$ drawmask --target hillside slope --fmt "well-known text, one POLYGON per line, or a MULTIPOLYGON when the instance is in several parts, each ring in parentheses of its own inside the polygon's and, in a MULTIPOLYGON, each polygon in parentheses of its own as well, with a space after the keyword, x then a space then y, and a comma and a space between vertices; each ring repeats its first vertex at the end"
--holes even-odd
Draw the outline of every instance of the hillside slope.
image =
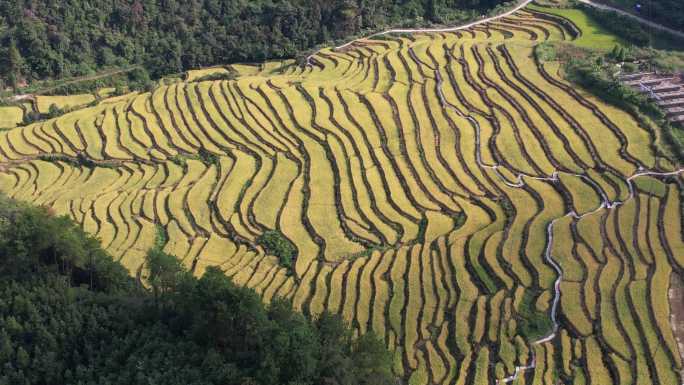
POLYGON ((291 298, 296 308, 314 315, 326 310, 341 314, 359 331, 375 330, 395 353, 394 370, 415 384, 487 384, 507 378, 526 383, 553 385, 559 380, 580 384, 677 383, 682 362, 669 322, 667 289, 671 273, 684 270, 680 204, 682 184, 679 167, 656 151, 655 135, 626 113, 563 81, 557 63, 537 64, 532 50, 540 41, 576 39, 576 31, 561 19, 524 9, 511 16, 459 31, 360 40, 342 50, 323 49, 304 67, 271 63, 260 66, 233 66, 237 80, 178 83, 0 134, 0 188, 11 196, 44 205, 74 218, 135 274, 160 225, 169 236, 165 249, 198 275, 210 266, 218 266, 238 284, 254 288, 266 303, 278 295, 291 298), (290 243, 296 250, 293 262, 281 255, 290 243))

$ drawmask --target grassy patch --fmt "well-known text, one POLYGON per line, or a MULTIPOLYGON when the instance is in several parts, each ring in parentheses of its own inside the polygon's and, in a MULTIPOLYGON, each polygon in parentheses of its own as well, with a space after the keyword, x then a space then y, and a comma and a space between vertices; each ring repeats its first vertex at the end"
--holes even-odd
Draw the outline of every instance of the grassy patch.
POLYGON ((544 62, 556 60, 557 56, 557 52, 556 45, 548 42, 545 42, 540 44, 535 47, 535 52, 540 61, 544 62))
POLYGON ((614 35, 618 36, 635 45, 641 47, 650 46, 661 49, 669 49, 680 50, 684 49, 684 40, 667 32, 652 28, 644 24, 638 22, 632 18, 613 11, 603 10, 581 4, 581 9, 585 11, 591 18, 608 31, 614 35))
POLYGON ((584 11, 580 9, 566 8, 558 8, 544 7, 536 5, 529 5, 528 8, 535 11, 541 12, 563 17, 574 23, 581 32, 581 36, 572 43, 581 47, 598 49, 603 50, 611 50, 616 44, 623 45, 627 44, 624 40, 612 34, 584 11))
POLYGON ((653 50, 653 54, 652 63, 658 68, 662 71, 667 72, 684 72, 684 52, 653 50))
POLYGON ((48 162, 60 162, 65 163, 71 165, 75 167, 81 167, 93 169, 97 167, 102 168, 112 168, 115 166, 113 163, 104 161, 105 162, 96 163, 91 159, 87 157, 82 153, 78 153, 75 159, 70 157, 58 154, 42 154, 38 156, 38 159, 48 162))
POLYGON ((352 254, 347 258, 350 260, 355 260, 359 258, 368 258, 376 251, 383 252, 387 251, 390 247, 391 246, 381 245, 373 245, 369 247, 368 247, 363 251, 356 253, 352 254))
POLYGON ((209 67, 211 68, 206 68, 187 71, 186 77, 188 82, 208 80, 213 80, 208 77, 215 76, 222 76, 230 74, 230 71, 223 67, 209 67))
POLYGON ((648 176, 642 176, 634 179, 633 181, 637 189, 650 195, 654 195, 662 198, 666 197, 667 193, 667 186, 662 182, 652 177, 648 176))
POLYGON ((189 70, 188 77, 188 82, 216 81, 221 80, 234 80, 238 77, 237 71, 233 70, 228 70, 224 68, 220 68, 224 71, 213 72, 207 73, 200 76, 191 76, 189 70))
POLYGON ((454 217, 454 221, 455 229, 457 229, 463 226, 465 223, 467 219, 467 217, 464 212, 458 212, 454 217))

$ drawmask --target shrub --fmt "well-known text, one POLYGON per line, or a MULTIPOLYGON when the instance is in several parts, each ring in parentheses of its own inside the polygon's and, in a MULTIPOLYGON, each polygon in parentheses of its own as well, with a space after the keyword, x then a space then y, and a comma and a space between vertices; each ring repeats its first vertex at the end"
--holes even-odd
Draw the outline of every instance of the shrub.
POLYGON ((256 241, 258 245, 262 246, 268 254, 271 254, 277 256, 281 265, 288 269, 292 269, 292 264, 297 255, 297 250, 295 245, 281 232, 277 230, 268 230, 258 237, 256 241))
POLYGON ((169 160, 173 163, 185 169, 187 168, 187 158, 180 154, 177 154, 170 157, 169 160))
POLYGON ((458 229, 464 225, 467 219, 467 215, 463 212, 458 212, 454 217, 455 229, 458 229))
POLYGON ((507 223, 511 222, 514 218, 516 214, 516 210, 513 204, 512 203, 508 198, 508 197, 503 196, 499 198, 499 203, 507 222, 507 223))
POLYGON ((388 250, 390 247, 385 245, 379 244, 373 244, 360 252, 352 254, 347 258, 352 261, 357 259, 360 258, 369 258, 374 253, 372 252, 378 251, 382 253, 388 250))
POLYGON ((540 44, 535 47, 535 53, 540 61, 543 62, 556 60, 557 55, 555 46, 553 44, 546 42, 540 44))
POLYGON ((623 71, 627 73, 634 73, 638 71, 639 69, 638 65, 637 65, 633 63, 624 63, 622 67, 623 71))
POLYGON ((22 123, 25 125, 28 125, 33 123, 42 119, 42 115, 38 112, 32 111, 28 111, 28 112, 24 114, 23 121, 22 123))
POLYGON ((204 164, 208 166, 210 165, 219 166, 219 157, 215 154, 206 150, 207 149, 201 148, 198 153, 199 160, 201 160, 204 164))
POLYGON ((537 293, 536 293, 528 289, 524 292, 523 297, 517 310, 519 334, 529 341, 535 340, 545 335, 550 332, 553 326, 550 316, 546 312, 542 312, 536 309, 534 302, 537 293))
POLYGON ((416 242, 419 243, 424 243, 425 241, 425 235, 427 228, 428 223, 427 218, 423 216, 420 221, 418 225, 418 231, 416 237, 416 242))
POLYGON ((216 73, 211 73, 200 77, 193 80, 193 82, 211 81, 224 80, 235 80, 237 75, 233 72, 218 72, 216 73))

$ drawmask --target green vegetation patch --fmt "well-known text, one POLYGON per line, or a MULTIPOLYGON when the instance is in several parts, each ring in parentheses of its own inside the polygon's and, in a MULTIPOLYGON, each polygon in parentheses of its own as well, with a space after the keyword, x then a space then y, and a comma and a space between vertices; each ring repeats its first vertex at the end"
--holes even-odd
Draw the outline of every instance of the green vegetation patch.
MULTIPOLYGON (((147 258, 152 289, 139 285, 126 269, 105 252, 98 241, 84 232, 78 224, 65 217, 55 217, 48 210, 16 202, 0 195, 0 368, 0 384, 160 384, 218 385, 329 384, 389 385, 396 383, 391 371, 392 359, 382 340, 371 332, 356 338, 340 316, 325 312, 313 320, 292 309, 288 301, 276 298, 266 306, 254 290, 234 284, 219 268, 211 267, 199 279, 191 275, 175 257, 152 249, 147 258)), ((158 229, 157 249, 166 236, 158 229)))
POLYGON ((383 253, 390 249, 392 247, 385 245, 372 245, 363 250, 363 251, 356 253, 353 254, 348 257, 349 260, 355 260, 359 258, 368 258, 376 251, 383 253))
POLYGON ((641 6, 641 11, 637 13, 642 17, 655 20, 656 22, 684 31, 684 9, 680 0, 653 0, 649 1, 639 0, 603 0, 603 2, 625 10, 634 13, 638 4, 641 6))
POLYGON ((543 42, 535 47, 535 53, 538 59, 542 62, 554 61, 558 58, 557 46, 556 44, 547 42, 543 42))
POLYGON ((222 80, 235 80, 238 76, 238 72, 229 67, 228 69, 224 68, 219 68, 212 72, 211 69, 206 70, 206 72, 202 70, 188 71, 188 77, 187 81, 190 82, 215 81, 222 80))
POLYGON ((92 169, 96 167, 105 168, 111 168, 115 167, 115 162, 103 161, 95 162, 82 153, 78 153, 75 158, 72 158, 64 155, 56 154, 43 154, 38 156, 38 159, 48 162, 60 162, 65 163, 71 165, 75 167, 82 167, 92 169))
POLYGON ((657 68, 666 72, 668 68, 661 68, 658 63, 668 60, 674 67, 669 68, 676 70, 682 59, 678 53, 648 48, 630 47, 616 45, 609 51, 593 50, 565 43, 542 43, 535 47, 536 60, 542 63, 556 60, 563 63, 563 70, 567 79, 585 89, 604 101, 628 112, 643 125, 647 127, 655 124, 660 131, 662 143, 666 145, 673 156, 681 163, 684 159, 684 134, 681 128, 667 121, 664 111, 652 100, 643 94, 622 83, 617 75, 620 71, 631 72, 657 68))
POLYGON ((611 50, 617 44, 623 45, 627 43, 624 40, 612 34, 595 20, 588 13, 581 9, 544 7, 532 4, 527 7, 530 9, 536 11, 563 17, 574 23, 581 32, 581 36, 572 42, 581 47, 605 50, 611 50))
POLYGON ((519 334, 529 341, 532 341, 541 338, 552 330, 553 324, 551 320, 550 315, 546 312, 539 311, 536 306, 536 300, 539 294, 530 289, 525 289, 524 293, 517 310, 519 334))
POLYGON ((281 265, 289 270, 291 270, 293 266, 293 262, 297 255, 297 248, 283 233, 277 230, 268 230, 259 236, 256 240, 257 244, 261 246, 265 249, 266 253, 277 256, 281 265))
POLYGON ((187 168, 187 160, 196 160, 204 163, 206 167, 213 165, 218 167, 220 162, 219 156, 203 148, 200 148, 197 154, 177 154, 169 158, 170 161, 186 170, 187 168))
POLYGON ((166 229, 160 224, 156 224, 155 227, 155 240, 153 248, 157 250, 163 250, 169 239, 168 233, 166 229))
POLYGON ((454 229, 458 229, 462 227, 465 223, 467 219, 467 217, 465 213, 464 212, 460 212, 454 215, 454 229))
POLYGON ((418 229, 416 237, 416 243, 424 243, 425 241, 425 236, 427 228, 428 222, 427 217, 423 216, 420 221, 418 225, 418 229))
POLYGON ((634 179, 633 182, 638 190, 648 194, 657 196, 663 199, 667 194, 667 185, 656 179, 652 177, 648 176, 641 176, 634 179))

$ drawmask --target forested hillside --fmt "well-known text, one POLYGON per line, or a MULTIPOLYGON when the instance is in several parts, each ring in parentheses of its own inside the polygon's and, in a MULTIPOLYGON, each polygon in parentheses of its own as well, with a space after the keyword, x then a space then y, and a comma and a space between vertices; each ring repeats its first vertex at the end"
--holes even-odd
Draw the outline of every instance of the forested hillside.
POLYGON ((418 25, 430 23, 451 23, 479 14, 504 1, 498 0, 234 0, 227 1, 211 0, 96 0, 92 1, 80 0, 50 1, 46 0, 0 1, 0 57, 4 59, 1 76, 5 84, 14 84, 16 80, 54 78, 84 75, 105 67, 123 66, 133 63, 144 64, 154 77, 208 65, 289 57, 323 42, 348 36, 366 29, 375 29, 389 25, 418 25))
POLYGON ((323 314, 313 322, 293 310, 287 301, 278 300, 265 307, 253 290, 236 286, 218 269, 210 269, 200 278, 195 278, 183 268, 176 258, 154 249, 148 254, 149 290, 142 287, 100 247, 99 243, 68 218, 54 216, 45 209, 17 203, 0 195, 0 385, 55 384, 238 384, 242 385, 275 384, 391 384, 391 357, 380 340, 369 334, 354 340, 339 316, 323 314))
POLYGON ((602 0, 600 2, 637 11, 637 5, 639 5, 637 13, 641 16, 655 21, 679 30, 684 30, 684 6, 680 0, 602 0))

